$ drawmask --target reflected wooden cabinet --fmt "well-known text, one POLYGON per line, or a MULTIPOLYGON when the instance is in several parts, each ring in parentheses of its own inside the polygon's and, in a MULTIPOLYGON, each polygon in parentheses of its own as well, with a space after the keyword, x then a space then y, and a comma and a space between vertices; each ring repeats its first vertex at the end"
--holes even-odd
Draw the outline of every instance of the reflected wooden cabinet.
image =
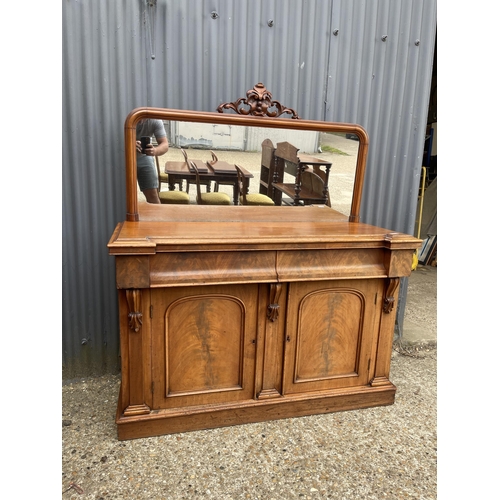
POLYGON ((285 204, 301 205, 322 204, 330 205, 330 199, 328 189, 328 182, 331 163, 309 155, 299 154, 299 149, 288 142, 282 142, 278 143, 274 153, 275 161, 274 177, 272 184, 275 204, 281 204, 283 193, 289 197, 285 204), (291 174, 294 178, 294 183, 284 183, 284 173, 291 174))
MULTIPOLYGON (((117 225, 107 247, 114 258, 119 306, 122 379, 116 417, 119 439, 128 439, 269 420, 393 404, 396 388, 388 379, 400 278, 410 274, 413 255, 421 242, 415 237, 358 222, 368 141, 365 131, 358 125, 236 116, 142 107, 129 115, 125 124, 127 205, 126 220, 117 225), (247 138, 274 135, 286 141, 288 131, 356 133, 360 139, 350 215, 347 216, 327 206, 229 206, 157 205, 138 203, 135 156, 136 123, 145 118, 248 127, 247 138)), ((259 189, 271 189, 270 168, 259 182, 259 189)), ((256 162, 273 167, 266 156, 256 162)))

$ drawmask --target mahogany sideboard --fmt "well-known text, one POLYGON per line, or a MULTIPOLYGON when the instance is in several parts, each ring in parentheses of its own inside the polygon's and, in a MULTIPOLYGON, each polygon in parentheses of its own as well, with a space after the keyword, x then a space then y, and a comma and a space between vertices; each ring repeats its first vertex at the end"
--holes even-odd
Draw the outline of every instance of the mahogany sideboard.
POLYGON ((359 222, 359 208, 367 142, 366 133, 357 125, 186 112, 156 108, 140 108, 129 115, 125 127, 127 164, 127 218, 117 225, 107 247, 115 259, 119 306, 122 379, 116 417, 119 440, 136 438, 268 420, 393 404, 396 388, 389 379, 391 353, 400 278, 410 275, 413 252, 421 245, 417 238, 359 222), (229 206, 155 205, 137 202, 134 143, 136 122, 145 117, 237 124, 248 126, 283 127, 351 131, 360 136, 360 151, 351 213, 347 216, 327 206, 229 206))

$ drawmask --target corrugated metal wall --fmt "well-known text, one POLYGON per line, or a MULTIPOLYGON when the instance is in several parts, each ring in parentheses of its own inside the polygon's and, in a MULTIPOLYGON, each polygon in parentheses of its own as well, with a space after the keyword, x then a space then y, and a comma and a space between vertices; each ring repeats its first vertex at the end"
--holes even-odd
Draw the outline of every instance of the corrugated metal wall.
MULTIPOLYGON (((302 118, 354 122, 365 126, 371 139, 361 214, 363 221, 412 234, 426 123, 436 27, 436 0, 125 0, 64 0, 63 7, 63 379, 117 371, 119 367, 118 313, 114 277, 114 259, 108 256, 106 245, 117 222, 124 220, 125 213, 123 124, 128 113, 137 106, 152 106, 214 111, 220 103, 234 100, 261 81, 281 103, 296 110, 302 118)), ((406 290, 403 285, 402 302, 404 307, 406 290)))

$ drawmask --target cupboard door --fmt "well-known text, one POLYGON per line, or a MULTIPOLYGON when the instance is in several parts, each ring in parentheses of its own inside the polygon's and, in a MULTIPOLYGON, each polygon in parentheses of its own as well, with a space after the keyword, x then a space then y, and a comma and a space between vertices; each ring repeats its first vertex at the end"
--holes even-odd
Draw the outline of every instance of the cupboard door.
POLYGON ((379 279, 368 280, 348 280, 296 283, 290 285, 289 291, 285 348, 284 393, 288 394, 367 385, 373 376, 375 351, 381 312, 383 281, 379 279))
POLYGON ((257 285, 229 285, 223 286, 189 287, 153 289, 151 293, 152 309, 153 410, 158 409, 231 402, 250 399, 254 396, 254 372, 255 366, 257 285))

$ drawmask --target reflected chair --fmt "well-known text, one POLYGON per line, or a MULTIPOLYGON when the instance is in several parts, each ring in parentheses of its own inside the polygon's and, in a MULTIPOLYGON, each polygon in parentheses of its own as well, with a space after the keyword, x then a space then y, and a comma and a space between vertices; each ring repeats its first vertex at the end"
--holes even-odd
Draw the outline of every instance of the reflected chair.
MULTIPOLYGON (((160 169, 159 164, 159 158, 155 157, 157 168, 159 185, 159 189, 161 192, 162 183, 168 185, 168 174, 167 174, 160 169)), ((179 190, 182 191, 182 184, 183 184, 182 180, 178 182, 179 186, 179 190)), ((158 145, 157 141, 154 138, 153 141, 154 146, 158 145)))
MULTIPOLYGON (((200 180, 200 185, 204 185, 206 187, 206 191, 207 193, 211 192, 211 181, 207 180, 200 180)), ((187 166, 189 166, 189 160, 186 151, 182 148, 181 147, 181 151, 184 157, 187 166)), ((186 181, 186 193, 189 193, 189 188, 192 183, 194 182, 188 179, 186 181)))
MULTIPOLYGON (((324 172, 318 168, 317 169, 308 167, 302 173, 301 182, 303 189, 307 190, 315 194, 318 199, 324 196, 324 187, 325 181, 324 172)), ((328 193, 326 202, 325 203, 326 206, 331 207, 330 195, 328 193)))
POLYGON ((274 206, 275 204, 271 198, 266 195, 259 193, 253 193, 247 194, 247 186, 245 186, 245 179, 244 174, 239 165, 235 165, 237 172, 238 180, 239 198, 239 202, 241 205, 264 206, 274 206))
MULTIPOLYGON (((163 173, 159 167, 158 161, 159 163, 158 157, 156 157, 158 175, 159 185, 160 192, 161 191, 162 183, 168 185, 168 176, 169 175, 164 172, 163 173)), ((182 185, 180 184, 178 189, 182 190, 182 185)))
POLYGON ((274 189, 272 184, 274 181, 275 163, 275 158, 274 154, 276 149, 271 140, 267 138, 261 143, 261 162, 260 179, 259 192, 268 196, 274 199, 274 189))
POLYGON ((231 205, 231 198, 225 193, 214 192, 210 192, 202 193, 201 188, 200 175, 197 167, 194 161, 190 161, 189 164, 191 168, 195 173, 196 177, 196 184, 197 194, 196 201, 198 205, 231 205))
POLYGON ((189 204, 190 199, 188 193, 181 191, 182 190, 176 191, 171 190, 165 191, 161 191, 161 182, 168 183, 168 175, 164 173, 162 178, 161 174, 158 157, 155 157, 156 163, 157 172, 159 181, 158 194, 161 204, 189 204))
MULTIPOLYGON (((215 181, 214 186, 214 191, 217 192, 219 191, 219 186, 222 185, 226 185, 233 186, 234 184, 233 182, 227 181, 215 181)), ((212 156, 212 160, 208 162, 213 168, 218 161, 219 161, 217 156, 216 155, 213 151, 210 151, 210 152, 212 156)))

